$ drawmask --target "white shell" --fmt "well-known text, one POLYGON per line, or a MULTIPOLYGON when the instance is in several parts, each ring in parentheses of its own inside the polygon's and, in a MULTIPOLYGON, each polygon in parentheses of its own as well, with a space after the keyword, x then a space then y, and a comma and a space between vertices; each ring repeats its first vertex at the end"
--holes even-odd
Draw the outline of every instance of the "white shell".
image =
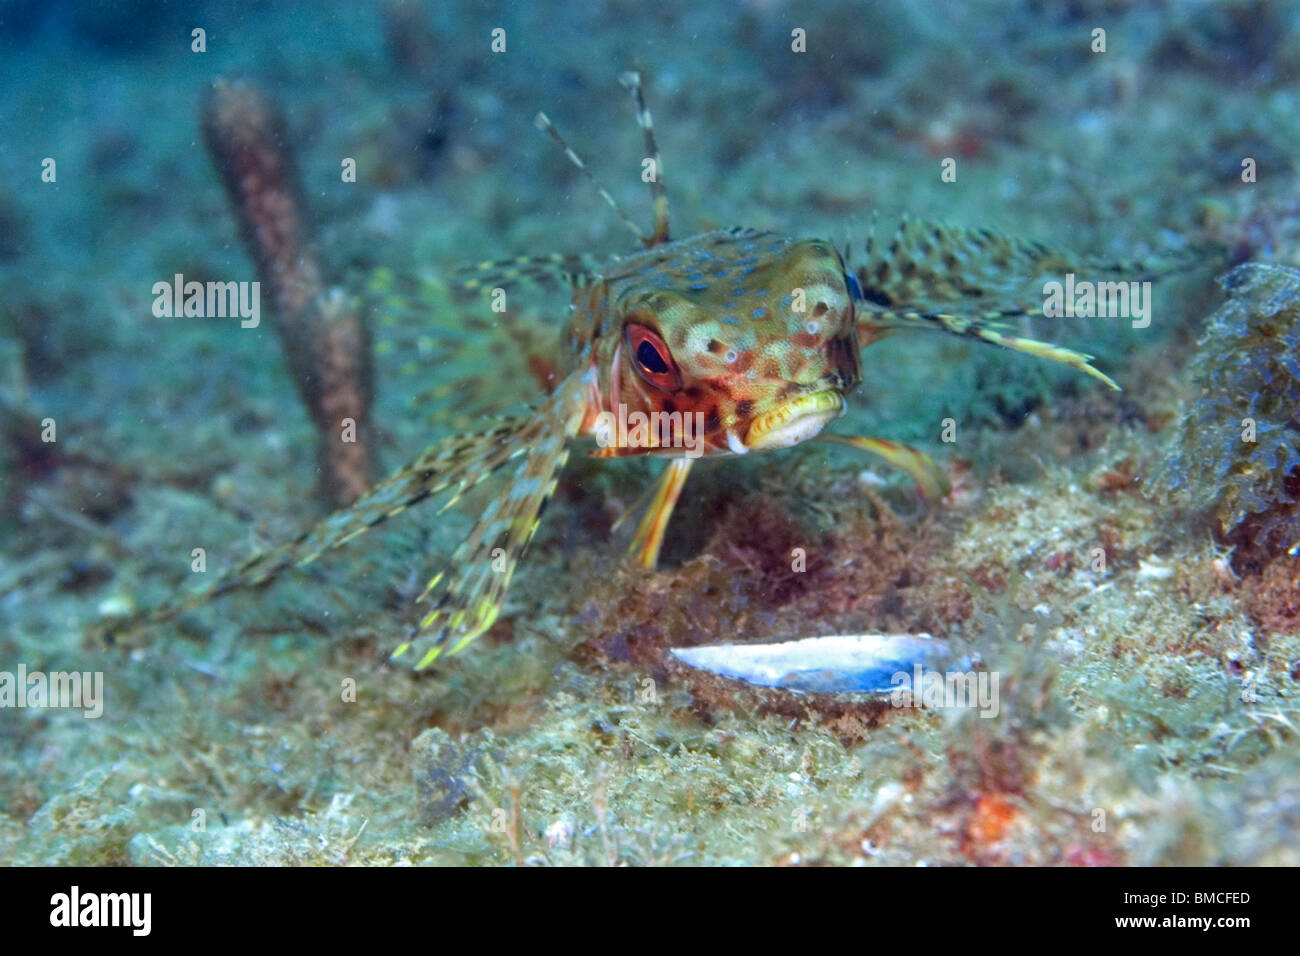
POLYGON ((856 634, 823 636, 769 644, 722 644, 670 649, 671 654, 688 665, 759 686, 776 687, 811 693, 891 693, 902 688, 910 688, 916 664, 925 669, 939 669, 949 662, 953 655, 947 643, 928 634, 856 634), (900 674, 906 679, 900 684, 900 674))

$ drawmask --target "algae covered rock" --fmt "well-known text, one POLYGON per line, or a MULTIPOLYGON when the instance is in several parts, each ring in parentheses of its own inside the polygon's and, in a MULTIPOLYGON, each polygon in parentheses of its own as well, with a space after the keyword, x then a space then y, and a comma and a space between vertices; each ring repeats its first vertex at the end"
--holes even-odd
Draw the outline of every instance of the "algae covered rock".
POLYGON ((1174 442, 1162 486, 1197 507, 1212 509, 1225 535, 1247 523, 1252 544, 1271 551, 1290 547, 1300 536, 1300 519, 1296 507, 1300 497, 1300 344, 1300 271, 1286 266, 1250 263, 1234 268, 1219 280, 1230 299, 1209 318, 1189 373, 1195 392, 1174 442))
POLYGON ((458 742, 442 728, 428 728, 411 743, 413 776, 422 820, 430 825, 454 816, 467 806, 472 796, 480 758, 486 755, 502 756, 492 747, 492 736, 489 731, 473 744, 458 742))

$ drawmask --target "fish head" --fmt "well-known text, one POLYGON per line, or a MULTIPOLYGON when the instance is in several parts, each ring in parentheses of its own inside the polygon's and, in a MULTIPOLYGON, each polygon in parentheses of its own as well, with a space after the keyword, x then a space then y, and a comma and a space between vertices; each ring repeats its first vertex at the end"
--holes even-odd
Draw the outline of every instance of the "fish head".
POLYGON ((844 410, 845 396, 860 381, 860 362, 853 300, 843 260, 829 243, 739 230, 728 230, 669 244, 631 259, 627 275, 611 277, 607 297, 612 343, 606 405, 612 411, 690 415, 703 431, 703 453, 726 455, 789 447, 813 437, 844 410))

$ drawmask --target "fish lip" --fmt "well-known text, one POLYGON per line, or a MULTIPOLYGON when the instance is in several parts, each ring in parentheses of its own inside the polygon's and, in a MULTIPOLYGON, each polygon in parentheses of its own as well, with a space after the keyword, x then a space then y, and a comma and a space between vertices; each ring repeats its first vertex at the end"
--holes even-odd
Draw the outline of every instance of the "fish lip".
POLYGON ((758 416, 751 422, 744 443, 747 450, 754 451, 791 447, 815 436, 833 419, 843 414, 845 402, 843 393, 837 389, 824 389, 799 395, 758 416))

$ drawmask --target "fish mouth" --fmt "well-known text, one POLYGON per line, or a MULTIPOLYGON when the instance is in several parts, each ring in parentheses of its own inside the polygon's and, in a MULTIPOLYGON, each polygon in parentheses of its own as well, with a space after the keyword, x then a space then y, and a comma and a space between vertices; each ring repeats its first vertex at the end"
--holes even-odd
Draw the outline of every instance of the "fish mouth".
POLYGON ((744 444, 746 451, 788 448, 816 436, 826 424, 843 413, 846 404, 841 392, 829 389, 800 395, 755 418, 750 425, 744 444))

